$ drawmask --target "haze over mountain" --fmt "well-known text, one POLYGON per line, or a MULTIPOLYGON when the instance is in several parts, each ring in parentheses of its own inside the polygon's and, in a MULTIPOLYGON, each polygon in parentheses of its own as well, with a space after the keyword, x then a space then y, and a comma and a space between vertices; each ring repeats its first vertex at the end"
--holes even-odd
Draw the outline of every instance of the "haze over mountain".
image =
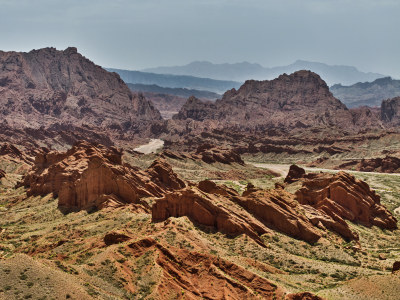
POLYGON ((221 80, 230 80, 243 82, 249 79, 260 80, 264 80, 276 78, 281 74, 285 73, 289 74, 299 70, 310 70, 318 74, 330 85, 339 83, 349 85, 359 82, 370 81, 386 76, 381 74, 368 72, 368 73, 360 71, 356 68, 351 66, 337 65, 330 65, 322 63, 299 60, 289 65, 268 68, 260 65, 246 62, 230 64, 229 63, 219 64, 215 64, 205 61, 197 61, 181 66, 174 66, 160 67, 145 69, 142 71, 160 74, 167 74, 203 77, 221 80))
POLYGON ((216 80, 208 78, 201 78, 192 76, 180 75, 158 74, 146 72, 117 69, 109 68, 105 69, 111 72, 115 72, 119 74, 123 80, 127 83, 151 85, 156 85, 167 88, 184 88, 189 89, 204 90, 222 94, 227 90, 234 88, 239 88, 241 84, 240 82, 231 81, 225 80, 216 80))
POLYGON ((183 88, 175 88, 161 87, 157 85, 153 84, 149 85, 143 84, 139 84, 127 83, 128 86, 132 91, 137 92, 153 93, 185 97, 187 98, 191 96, 194 96, 198 98, 204 98, 214 100, 222 96, 221 95, 213 92, 200 90, 191 89, 183 88))
POLYGON ((350 86, 344 86, 340 84, 333 85, 330 89, 334 96, 339 99, 349 107, 355 107, 364 105, 371 106, 380 106, 383 99, 384 100, 400 96, 400 80, 395 80, 389 77, 379 78, 372 82, 360 82, 350 86))

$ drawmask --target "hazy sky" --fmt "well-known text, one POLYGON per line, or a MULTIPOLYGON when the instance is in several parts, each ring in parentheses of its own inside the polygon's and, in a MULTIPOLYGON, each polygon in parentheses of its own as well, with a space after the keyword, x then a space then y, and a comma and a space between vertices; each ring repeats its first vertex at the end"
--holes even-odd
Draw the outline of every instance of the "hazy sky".
POLYGON ((378 72, 400 78, 400 0, 394 0, 190 0, 0 0, 0 49, 23 51, 51 46, 61 49, 72 46, 99 65, 127 69, 138 69, 163 65, 181 65, 196 60, 206 60, 217 63, 246 61, 259 63, 265 66, 285 65, 301 59, 334 64, 353 65, 363 71, 378 72))

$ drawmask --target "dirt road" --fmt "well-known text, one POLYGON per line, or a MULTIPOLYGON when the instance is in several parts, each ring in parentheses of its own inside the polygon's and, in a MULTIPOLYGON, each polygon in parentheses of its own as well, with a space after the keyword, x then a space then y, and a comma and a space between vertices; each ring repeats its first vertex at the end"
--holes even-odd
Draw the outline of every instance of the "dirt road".
POLYGON ((149 143, 144 145, 142 145, 134 149, 135 151, 146 154, 153 153, 157 151, 159 149, 163 147, 164 143, 164 141, 160 139, 151 139, 149 143))

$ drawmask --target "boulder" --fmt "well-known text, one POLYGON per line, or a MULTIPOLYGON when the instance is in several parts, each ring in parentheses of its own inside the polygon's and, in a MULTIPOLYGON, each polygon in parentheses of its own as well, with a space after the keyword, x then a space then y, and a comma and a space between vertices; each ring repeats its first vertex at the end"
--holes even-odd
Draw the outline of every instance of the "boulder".
POLYGON ((300 179, 301 178, 303 178, 306 173, 304 169, 295 165, 291 165, 288 173, 284 181, 286 183, 292 183, 300 179))
POLYGON ((131 239, 132 238, 123 233, 113 231, 108 233, 104 236, 104 243, 109 246, 110 245, 122 243, 131 239))
POLYGON ((299 293, 289 294, 285 296, 285 300, 322 300, 324 299, 320 297, 309 292, 301 292, 299 293))
POLYGON ((214 182, 209 180, 203 180, 198 183, 198 186, 200 190, 206 193, 213 194, 215 194, 223 196, 234 196, 239 194, 233 189, 226 186, 222 186, 218 185, 214 182))
POLYGON ((392 272, 392 273, 396 273, 395 272, 400 270, 400 261, 396 261, 393 263, 392 272))
POLYGON ((382 101, 381 106, 381 120, 387 125, 398 126, 400 123, 400 97, 396 97, 394 98, 393 98, 382 101))

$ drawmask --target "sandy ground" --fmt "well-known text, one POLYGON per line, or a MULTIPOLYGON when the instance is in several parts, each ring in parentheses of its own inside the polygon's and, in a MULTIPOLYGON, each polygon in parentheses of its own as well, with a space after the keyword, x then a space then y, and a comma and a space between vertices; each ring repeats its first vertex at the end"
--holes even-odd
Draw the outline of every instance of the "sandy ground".
POLYGON ((147 154, 155 152, 159 149, 163 147, 164 143, 164 141, 160 139, 151 139, 149 143, 144 145, 142 145, 134 149, 136 151, 142 153, 147 154))

